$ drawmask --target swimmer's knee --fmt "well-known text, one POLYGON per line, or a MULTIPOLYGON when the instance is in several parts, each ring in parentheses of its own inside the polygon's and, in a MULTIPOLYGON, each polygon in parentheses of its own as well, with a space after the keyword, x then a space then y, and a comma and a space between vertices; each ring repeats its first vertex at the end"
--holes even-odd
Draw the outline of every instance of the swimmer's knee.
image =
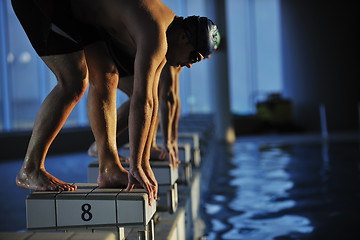
POLYGON ((106 74, 107 78, 106 76, 105 81, 106 86, 110 89, 117 89, 119 80, 118 75, 117 69, 116 71, 110 72, 106 74))
POLYGON ((77 82, 76 86, 74 86, 73 96, 75 100, 79 101, 85 93, 87 89, 88 85, 89 82, 87 77, 83 78, 82 79, 82 80, 78 82, 77 82))
POLYGON ((77 71, 72 73, 68 76, 63 76, 60 78, 58 78, 58 82, 61 87, 69 97, 76 101, 79 101, 86 91, 89 83, 89 79, 88 76, 87 71, 77 71))
POLYGON ((90 82, 90 86, 95 88, 100 89, 104 87, 111 89, 117 89, 118 87, 119 79, 119 75, 118 71, 114 65, 110 64, 105 64, 103 63, 96 67, 90 68, 92 73, 89 77, 90 82))

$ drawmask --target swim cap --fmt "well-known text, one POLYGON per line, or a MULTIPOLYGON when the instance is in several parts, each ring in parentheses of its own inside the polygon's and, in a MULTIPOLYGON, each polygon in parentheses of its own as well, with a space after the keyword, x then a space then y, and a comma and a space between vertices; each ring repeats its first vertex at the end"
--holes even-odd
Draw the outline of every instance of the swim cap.
POLYGON ((219 31, 217 31, 217 40, 213 50, 214 51, 217 49, 220 44, 220 41, 221 39, 219 31))
POLYGON ((209 19, 205 17, 194 16, 190 16, 184 19, 184 28, 185 32, 191 43, 194 47, 196 51, 203 55, 204 57, 212 53, 218 46, 220 42, 220 36, 218 32, 217 26, 209 19))

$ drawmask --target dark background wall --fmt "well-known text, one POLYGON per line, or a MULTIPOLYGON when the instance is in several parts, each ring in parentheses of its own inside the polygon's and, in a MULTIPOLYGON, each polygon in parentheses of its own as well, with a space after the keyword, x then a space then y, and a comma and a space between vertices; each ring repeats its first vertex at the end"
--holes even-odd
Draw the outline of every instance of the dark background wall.
POLYGON ((284 95, 292 99, 294 104, 294 115, 296 123, 309 131, 316 131, 320 130, 319 109, 319 103, 325 104, 329 131, 348 130, 358 128, 358 105, 360 101, 359 72, 358 36, 356 36, 359 31, 359 15, 356 11, 356 1, 314 1, 292 0, 281 0, 281 12, 283 60, 284 95))

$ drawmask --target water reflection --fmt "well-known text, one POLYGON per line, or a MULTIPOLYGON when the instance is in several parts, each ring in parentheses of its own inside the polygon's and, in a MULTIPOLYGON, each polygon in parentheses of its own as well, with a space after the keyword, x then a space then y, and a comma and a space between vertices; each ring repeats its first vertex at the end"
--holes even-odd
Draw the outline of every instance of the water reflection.
POLYGON ((327 141, 322 141, 317 138, 310 137, 301 139, 290 137, 288 142, 281 139, 272 139, 279 144, 260 144, 261 138, 252 142, 236 142, 231 149, 221 146, 218 150, 217 146, 212 149, 217 153, 214 158, 210 184, 203 198, 201 215, 207 226, 205 233, 208 240, 217 239, 275 240, 316 239, 336 240, 343 239, 360 239, 360 153, 359 136, 345 135, 335 135, 327 141))
POLYGON ((215 188, 204 205, 205 214, 212 217, 209 222, 210 228, 206 239, 257 239, 261 240, 272 239, 292 233, 310 233, 313 229, 310 220, 305 217, 292 214, 283 214, 283 210, 292 208, 296 205, 296 201, 290 198, 289 191, 294 185, 289 174, 286 169, 291 159, 290 154, 292 149, 279 145, 260 145, 256 143, 237 143, 233 146, 234 156, 217 164, 216 172, 223 168, 227 169, 227 175, 221 175, 222 183, 220 189, 215 188))
POLYGON ((250 239, 269 240, 273 239, 278 236, 286 235, 292 232, 308 233, 312 231, 313 227, 310 225, 310 221, 306 218, 300 216, 290 215, 286 215, 279 217, 275 218, 259 219, 251 219, 250 216, 246 219, 240 216, 234 217, 229 220, 233 225, 235 227, 222 235, 222 239, 250 239))

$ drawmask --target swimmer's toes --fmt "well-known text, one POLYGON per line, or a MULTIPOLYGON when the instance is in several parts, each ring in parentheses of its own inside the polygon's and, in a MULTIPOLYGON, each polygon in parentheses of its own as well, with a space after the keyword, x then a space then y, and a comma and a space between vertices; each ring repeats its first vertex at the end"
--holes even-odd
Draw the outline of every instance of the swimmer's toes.
POLYGON ((68 191, 75 191, 76 190, 76 186, 74 185, 70 185, 68 189, 68 191))
POLYGON ((76 186, 69 184, 63 184, 58 186, 61 187, 63 191, 75 191, 76 190, 76 186))

